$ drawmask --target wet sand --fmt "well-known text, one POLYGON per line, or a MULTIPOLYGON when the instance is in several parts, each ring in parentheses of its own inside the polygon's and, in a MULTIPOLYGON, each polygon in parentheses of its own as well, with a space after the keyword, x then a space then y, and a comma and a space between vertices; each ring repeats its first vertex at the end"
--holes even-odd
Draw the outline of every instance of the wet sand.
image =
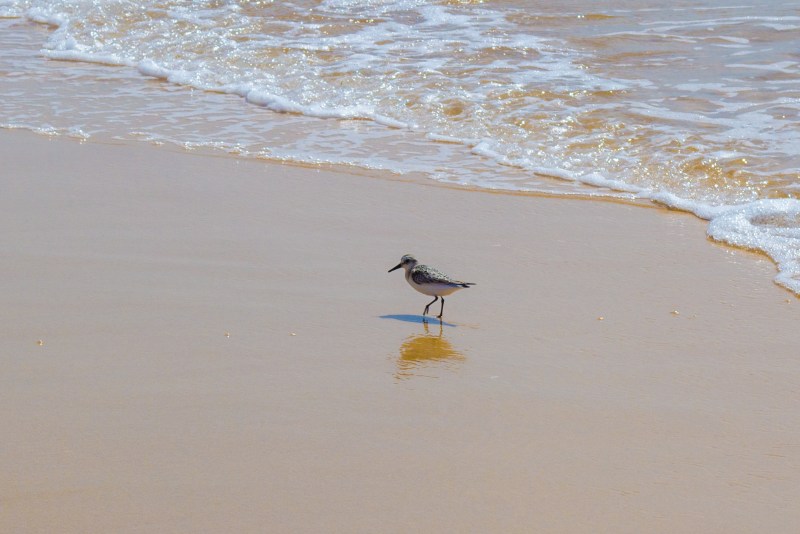
POLYGON ((770 282, 775 268, 766 258, 714 244, 704 238, 705 223, 688 215, 613 203, 492 194, 129 144, 102 145, 0 130, 0 296, 0 428, 0 532, 705 532, 794 532, 800 515, 800 360, 796 347, 800 300, 770 282), (386 273, 407 252, 477 286, 448 297, 443 324, 419 320, 428 298, 409 289, 400 272, 386 273))

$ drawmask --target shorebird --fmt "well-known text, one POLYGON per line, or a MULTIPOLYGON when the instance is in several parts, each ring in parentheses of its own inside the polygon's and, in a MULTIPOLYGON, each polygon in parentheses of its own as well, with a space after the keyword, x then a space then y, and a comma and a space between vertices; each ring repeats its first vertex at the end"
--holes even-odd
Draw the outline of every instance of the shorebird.
POLYGON ((435 269, 426 265, 420 265, 414 256, 407 254, 402 257, 400 263, 387 272, 391 272, 402 267, 405 271, 405 277, 407 281, 416 291, 429 296, 434 296, 434 300, 427 304, 423 312, 423 316, 427 314, 431 305, 441 298, 441 305, 440 314, 436 317, 442 319, 445 296, 449 295, 460 289, 469 287, 476 284, 458 281, 435 269))

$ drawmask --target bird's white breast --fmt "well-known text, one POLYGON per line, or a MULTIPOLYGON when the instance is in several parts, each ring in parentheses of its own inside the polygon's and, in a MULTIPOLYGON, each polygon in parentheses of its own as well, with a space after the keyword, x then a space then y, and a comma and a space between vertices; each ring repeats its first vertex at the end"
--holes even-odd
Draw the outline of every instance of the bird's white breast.
POLYGON ((462 288, 454 284, 434 283, 417 284, 409 275, 406 279, 408 282, 416 291, 429 296, 447 296, 462 288))

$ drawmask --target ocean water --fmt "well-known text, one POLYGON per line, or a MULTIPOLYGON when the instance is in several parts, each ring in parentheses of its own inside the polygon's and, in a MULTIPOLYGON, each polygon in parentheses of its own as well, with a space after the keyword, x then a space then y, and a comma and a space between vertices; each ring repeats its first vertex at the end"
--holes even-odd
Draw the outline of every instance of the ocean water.
POLYGON ((0 0, 0 126, 87 139, 131 139, 224 151, 232 156, 375 169, 477 188, 650 200, 709 220, 708 234, 719 241, 767 253, 778 265, 777 282, 800 295, 800 2, 709 0, 663 2, 621 0, 600 5, 592 1, 344 0, 246 1, 0 0))

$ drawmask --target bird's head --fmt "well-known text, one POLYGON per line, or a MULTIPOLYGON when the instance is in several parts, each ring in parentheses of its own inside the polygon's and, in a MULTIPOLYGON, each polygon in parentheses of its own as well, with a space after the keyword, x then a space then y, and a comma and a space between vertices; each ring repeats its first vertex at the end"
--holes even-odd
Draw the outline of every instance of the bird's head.
POLYGON ((391 272, 402 267, 406 270, 406 272, 416 266, 418 262, 415 257, 409 254, 406 254, 401 258, 400 263, 387 272, 391 272))

